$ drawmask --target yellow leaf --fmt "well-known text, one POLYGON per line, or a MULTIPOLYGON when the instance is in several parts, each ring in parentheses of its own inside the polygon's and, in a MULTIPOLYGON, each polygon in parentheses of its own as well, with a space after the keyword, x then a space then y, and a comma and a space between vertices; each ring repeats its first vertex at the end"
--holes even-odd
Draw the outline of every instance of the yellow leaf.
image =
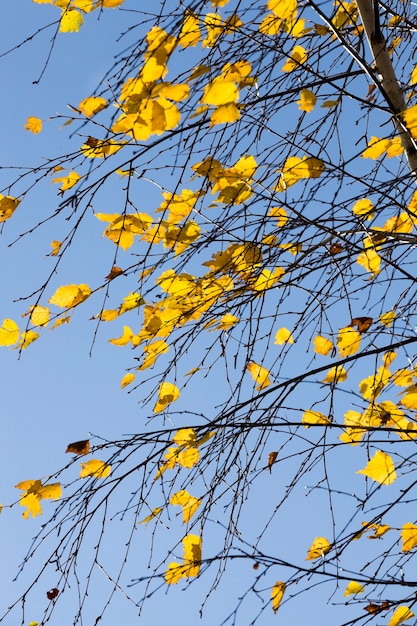
POLYGON ((123 303, 121 304, 119 313, 120 315, 128 311, 131 311, 145 303, 145 302, 141 295, 137 293, 131 293, 123 299, 123 303))
POLYGON ((403 605, 398 607, 392 616, 387 626, 397 626, 405 621, 410 619, 414 617, 414 613, 406 606, 403 605))
POLYGON ((300 94, 300 98, 297 102, 299 109, 305 112, 310 112, 314 109, 317 99, 315 94, 307 89, 303 89, 300 94))
POLYGON ((362 216, 366 219, 371 221, 374 216, 374 206, 372 202, 368 199, 364 198, 364 199, 359 200, 354 204, 352 208, 352 213, 355 215, 362 216))
POLYGON ((207 32, 207 37, 203 40, 202 45, 203 48, 208 47, 213 47, 216 43, 218 37, 223 33, 224 29, 222 23, 222 19, 220 14, 216 13, 206 13, 204 20, 204 24, 206 28, 207 32))
POLYGON ((280 192, 287 190, 291 186, 303 179, 316 178, 320 177, 325 170, 324 164, 320 159, 313 157, 303 157, 301 158, 295 156, 287 158, 283 167, 280 171, 280 179, 275 189, 280 192))
POLYGON ((379 450, 377 450, 364 469, 357 471, 358 474, 363 474, 375 481, 381 484, 390 485, 396 480, 396 471, 391 457, 387 454, 379 450))
POLYGON ((217 77, 212 81, 205 87, 200 103, 217 106, 237 102, 239 98, 239 91, 237 85, 233 82, 222 77, 217 77))
POLYGON ((333 345, 331 341, 328 339, 319 335, 314 338, 313 344, 314 342, 314 349, 316 353, 323 355, 328 355, 331 350, 333 349, 333 345))
POLYGON ((340 356, 342 357, 351 355, 356 353, 360 348, 361 334, 349 326, 340 329, 338 334, 337 341, 340 356))
POLYGON ((84 99, 79 103, 78 107, 82 114, 87 117, 91 117, 97 113, 107 107, 107 102, 104 98, 95 96, 93 97, 89 97, 84 99))
POLYGON ((200 458, 200 454, 197 448, 190 447, 185 449, 178 452, 177 459, 177 463, 181 466, 186 468, 190 468, 197 464, 200 458))
POLYGON ((178 446, 183 447, 196 447, 197 438, 195 430, 192 428, 185 428, 181 429, 174 435, 173 440, 178 446))
POLYGON ((280 605, 286 589, 286 584, 278 580, 272 588, 271 592, 272 606, 273 612, 276 613, 280 605))
POLYGON ((379 273, 380 269, 381 258, 375 250, 368 248, 363 252, 358 255, 356 262, 363 267, 375 277, 379 273))
POLYGON ((417 544, 417 526, 411 523, 405 523, 402 528, 401 536, 402 540, 402 551, 405 552, 411 551, 417 544))
POLYGON ((223 315, 217 327, 219 329, 224 331, 228 330, 233 327, 239 322, 239 318, 229 313, 223 315))
POLYGON ((268 216, 277 218, 276 227, 279 228, 283 227, 286 223, 287 223, 288 219, 287 213, 285 209, 281 207, 274 207, 269 210, 268 215, 268 216))
POLYGON ((60 241, 55 240, 50 243, 52 250, 50 254, 53 256, 57 256, 59 254, 61 246, 62 245, 60 241))
POLYGON ((171 496, 170 500, 170 504, 175 505, 179 505, 182 507, 183 519, 183 523, 187 523, 191 518, 197 510, 201 504, 201 500, 190 495, 188 491, 184 490, 180 490, 171 496))
POLYGON ((9 196, 4 196, 0 193, 0 222, 3 222, 10 218, 20 203, 19 199, 9 196))
POLYGON ((379 538, 384 535, 384 534, 390 530, 390 526, 388 525, 369 524, 366 522, 362 522, 362 526, 367 526, 367 530, 372 532, 373 534, 369 535, 368 539, 375 539, 379 538))
POLYGON ((351 595, 355 595, 363 592, 364 591, 364 587, 359 583, 354 581, 350 581, 347 586, 344 593, 344 596, 347 597, 351 595))
POLYGON ((22 333, 20 340, 18 344, 15 349, 25 349, 32 343, 38 339, 40 335, 37 332, 30 330, 27 331, 22 333))
POLYGON ((146 524, 150 522, 153 519, 158 516, 161 511, 162 511, 164 507, 157 507, 152 510, 151 514, 146 517, 137 523, 142 524, 146 524))
POLYGON ((80 479, 91 476, 98 478, 104 478, 110 475, 111 470, 111 466, 100 460, 96 459, 92 459, 88 461, 81 463, 80 479))
POLYGON ((393 375, 392 380, 395 385, 405 387, 411 386, 413 383, 413 372, 407 368, 397 370, 393 375))
POLYGON ((372 136, 368 143, 368 147, 362 154, 362 158, 377 159, 386 151, 390 144, 390 139, 381 139, 377 137, 372 136))
POLYGON ((30 513, 34 517, 42 514, 42 510, 40 502, 43 499, 51 499, 56 500, 60 498, 62 494, 62 489, 59 483, 48 484, 43 486, 40 480, 29 480, 18 483, 15 487, 23 491, 19 504, 28 508, 23 514, 23 518, 27 519, 30 513))
POLYGON ((59 31, 62 32, 78 32, 84 21, 82 14, 78 11, 69 9, 64 11, 61 17, 59 31))
POLYGON ((105 8, 115 8, 123 4, 124 0, 101 0, 102 6, 105 8))
MULTIPOLYGON (((189 563, 194 565, 199 568, 201 560, 202 552, 202 543, 200 537, 192 534, 186 535, 182 541, 184 549, 184 560, 189 563)), ((192 575, 198 575, 198 570, 197 572, 192 575)))
POLYGON ((85 284, 70 284, 72 285, 62 286, 57 289, 48 302, 62 308, 71 308, 81 303, 89 297, 91 293, 89 286, 85 284))
POLYGON ((122 346, 127 345, 131 340, 133 336, 134 336, 132 331, 129 326, 124 326, 123 329, 123 333, 119 338, 115 338, 109 339, 109 342, 113 344, 113 345, 122 346))
POLYGON ((309 549, 307 555, 306 560, 314 560, 318 558, 323 558, 326 553, 331 549, 331 545, 327 539, 323 537, 316 537, 309 549))
POLYGON ((262 292, 274 287, 280 280, 285 273, 284 269, 278 266, 273 272, 267 269, 263 269, 257 277, 255 281, 252 286, 255 291, 262 292))
POLYGON ((255 382, 257 383, 256 389, 260 391, 266 387, 268 387, 271 383, 269 376, 270 373, 269 370, 254 362, 250 362, 247 366, 247 368, 255 382))
POLYGON ((97 316, 100 320, 106 322, 115 320, 119 315, 119 311, 117 310, 112 309, 108 310, 104 310, 100 312, 97 316))
POLYGON ((132 383, 135 379, 135 374, 131 373, 128 373, 124 375, 121 381, 121 389, 122 389, 132 383))
POLYGON ((289 57, 280 71, 287 72, 292 72, 298 68, 298 67, 306 62, 308 57, 307 51, 300 45, 296 45, 291 52, 289 57))
POLYGON ((186 9, 184 21, 180 32, 178 40, 180 45, 184 48, 189 47, 193 47, 197 45, 201 38, 201 32, 199 26, 199 19, 195 14, 186 9))
POLYGON ((411 410, 417 410, 417 385, 412 385, 406 389, 405 393, 400 402, 400 404, 411 410))
POLYGON ((24 126, 25 130, 32 132, 33 134, 37 134, 41 132, 42 128, 42 120, 34 116, 29 116, 27 119, 26 123, 24 126))
POLYGON ((385 386, 389 383, 391 376, 390 372, 384 367, 380 367, 376 373, 360 381, 359 388, 361 393, 364 399, 374 400, 383 390, 385 386))
POLYGON ((229 103, 218 106, 212 113, 210 120, 210 126, 214 126, 214 125, 232 122, 239 120, 241 116, 238 107, 233 103, 229 103))
POLYGON ((283 345, 286 343, 293 344, 294 342, 291 331, 288 329, 284 327, 282 327, 276 332, 275 337, 274 344, 277 345, 283 345))
POLYGON ((195 535, 189 534, 182 540, 184 551, 184 565, 174 562, 173 562, 168 565, 168 569, 165 575, 165 580, 167 584, 176 584, 180 579, 197 576, 199 574, 202 552, 202 547, 201 538, 195 535))
POLYGON ((347 378, 347 373, 345 369, 341 366, 334 366, 328 371, 326 376, 323 382, 333 383, 344 382, 347 378))
POLYGON ((308 410, 303 413, 302 422, 306 428, 313 424, 329 424, 331 423, 329 418, 323 414, 315 411, 308 410))
POLYGON ((156 340, 143 348, 144 354, 146 355, 144 360, 142 364, 136 369, 140 370, 144 370, 152 366, 155 362, 159 355, 164 354, 168 352, 169 348, 168 344, 163 340, 156 340))
POLYGON ((380 315, 379 319, 382 325, 388 328, 392 325, 393 321, 396 319, 396 315, 395 311, 389 311, 385 313, 380 315))
POLYGON ((296 18, 297 12, 297 0, 268 0, 267 7, 271 11, 278 17, 282 20, 292 20, 296 18))
POLYGON ((408 108, 401 113, 401 117, 409 130, 413 138, 417 138, 417 105, 408 108))
POLYGON ((52 182, 58 184, 62 183, 61 188, 60 186, 60 191, 64 191, 69 189, 73 187, 81 179, 77 172, 71 170, 67 176, 59 177, 52 179, 52 182))
POLYGON ((17 324, 13 320, 6 318, 0 328, 0 346, 11 346, 18 342, 19 336, 19 328, 17 324))
POLYGON ((174 384, 167 382, 162 382, 159 388, 158 395, 158 399, 153 409, 155 413, 163 412, 170 404, 178 399, 180 395, 180 391, 174 384))

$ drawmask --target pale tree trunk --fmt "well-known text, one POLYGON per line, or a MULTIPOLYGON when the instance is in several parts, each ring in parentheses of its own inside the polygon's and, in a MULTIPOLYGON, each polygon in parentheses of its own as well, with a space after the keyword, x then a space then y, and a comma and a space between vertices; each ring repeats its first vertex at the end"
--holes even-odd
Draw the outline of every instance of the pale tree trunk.
POLYGON ((374 59, 381 87, 387 102, 393 114, 393 119, 411 170, 416 181, 417 181, 417 152, 415 142, 401 120, 398 114, 406 109, 406 104, 401 86, 396 77, 391 58, 388 52, 385 39, 382 34, 379 21, 378 3, 377 0, 356 0, 357 5, 369 46, 374 59))

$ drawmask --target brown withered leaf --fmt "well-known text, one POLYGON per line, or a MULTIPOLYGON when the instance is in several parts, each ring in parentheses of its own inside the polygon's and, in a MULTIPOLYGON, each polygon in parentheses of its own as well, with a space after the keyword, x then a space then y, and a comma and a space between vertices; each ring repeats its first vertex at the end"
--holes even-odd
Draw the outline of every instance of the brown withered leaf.
POLYGON ((364 610, 371 614, 376 614, 380 612, 388 610, 390 607, 389 602, 385 601, 380 604, 375 604, 371 603, 364 607, 364 610))
POLYGON ((272 466, 276 460, 278 455, 278 452, 276 451, 272 451, 274 452, 270 452, 268 456, 268 467, 270 472, 272 472, 272 466))
POLYGON ((112 280, 118 276, 122 274, 124 274, 124 270, 121 268, 117 266, 113 266, 110 272, 105 278, 105 279, 109 281, 112 280))
POLYGON ((90 449, 90 440, 82 440, 80 441, 75 442, 68 444, 66 451, 66 453, 73 453, 79 455, 84 455, 89 453, 90 449))
POLYGON ((340 243, 331 243, 330 246, 329 251, 331 255, 333 255, 340 254, 343 250, 344 249, 342 244, 340 243))
POLYGON ((368 92, 366 98, 366 99, 368 102, 372 102, 375 98, 375 96, 373 94, 376 88, 376 85, 372 83, 373 84, 368 84, 368 92))
POLYGON ((93 137, 89 136, 86 142, 85 142, 87 146, 92 147, 90 148, 95 148, 98 144, 98 139, 97 139, 93 137))
POLYGON ((259 563, 257 562, 256 561, 253 565, 253 569, 256 570, 259 568, 259 563))
POLYGON ((52 588, 51 590, 47 591, 47 593, 46 594, 48 599, 51 600, 55 599, 58 595, 59 594, 59 590, 56 588, 52 588))
POLYGON ((353 318, 351 321, 351 326, 357 328, 358 332, 363 333, 367 332, 372 324, 373 322, 373 318, 369 317, 356 317, 358 318, 353 318))

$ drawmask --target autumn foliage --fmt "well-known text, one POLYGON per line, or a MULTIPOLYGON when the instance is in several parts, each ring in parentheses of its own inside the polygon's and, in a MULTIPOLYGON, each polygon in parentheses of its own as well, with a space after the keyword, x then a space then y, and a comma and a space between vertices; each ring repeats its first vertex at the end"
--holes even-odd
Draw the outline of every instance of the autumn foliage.
MULTIPOLYGON (((47 229, 49 275, 16 320, 6 316, 0 326, 0 345, 12 351, 41 350, 44 334, 91 319, 113 349, 126 351, 126 370, 115 373, 115 393, 133 393, 148 419, 135 434, 113 442, 84 439, 85 433, 71 433, 67 453, 75 456, 49 479, 25 479, 16 485, 24 518, 52 515, 37 537, 57 536, 50 552, 60 557, 53 611, 76 573, 79 556, 96 563, 110 518, 127 530, 126 546, 138 535, 148 544, 147 566, 122 582, 127 555, 106 575, 116 589, 137 586, 136 607, 152 601, 157 585, 172 589, 207 582, 201 598, 221 592, 221 583, 237 560, 247 567, 231 612, 222 623, 238 623, 244 606, 253 624, 282 613, 284 622, 304 596, 329 609, 329 624, 377 623, 381 615, 392 626, 413 618, 417 532, 415 462, 417 431, 416 292, 417 194, 414 161, 417 150, 417 70, 413 63, 416 38, 412 10, 406 3, 350 2, 320 3, 298 0, 181 2, 163 1, 159 17, 133 3, 132 24, 142 35, 117 59, 105 82, 63 115, 44 110, 40 119, 28 108, 19 140, 51 130, 68 134, 68 154, 56 154, 53 141, 48 161, 25 176, 8 179, 0 196, 0 216, 4 234, 31 204, 32 188, 49 189, 57 208, 44 222, 35 222, 16 242, 24 248, 34 231, 47 229), (84 224, 92 250, 104 251, 107 265, 87 269, 81 280, 61 271, 62 260, 72 255, 84 224), (394 75, 401 99, 394 99, 384 82, 394 75), (375 54, 375 36, 384 41, 384 57, 375 54), (374 39, 368 38, 368 22, 373 20, 374 39)), ((132 8, 128 0, 32 0, 56 8, 57 37, 75 37, 80 29, 101 28, 95 14, 132 8)), ((93 573, 77 596, 82 614, 93 573)), ((52 614, 50 601, 38 620, 45 624, 52 614)), ((30 606, 26 591, 22 591, 21 605, 30 606)))

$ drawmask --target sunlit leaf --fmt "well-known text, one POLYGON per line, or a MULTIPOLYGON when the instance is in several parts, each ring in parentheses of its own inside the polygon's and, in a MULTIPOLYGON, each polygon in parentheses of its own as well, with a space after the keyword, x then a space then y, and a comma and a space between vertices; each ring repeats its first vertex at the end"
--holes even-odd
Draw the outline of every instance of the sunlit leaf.
POLYGON ((272 606, 273 612, 276 613, 280 605, 286 589, 286 584, 278 580, 272 588, 271 592, 272 606))
POLYGON ((41 132, 42 128, 42 120, 34 116, 29 116, 24 127, 26 130, 32 132, 33 134, 37 134, 41 132))
POLYGON ((329 352, 333 349, 333 345, 331 341, 327 338, 326 338, 319 335, 314 338, 313 344, 314 342, 314 351, 317 353, 325 356, 329 354, 329 352))
POLYGON ((180 490, 171 496, 170 500, 170 504, 175 505, 179 505, 182 507, 183 519, 183 523, 187 523, 191 518, 197 510, 201 504, 201 500, 195 497, 190 495, 188 491, 184 490, 180 490))
POLYGON ((351 595, 361 594, 364 590, 364 586, 359 583, 355 581, 350 581, 347 586, 344 593, 344 596, 347 597, 351 595))
POLYGON ((142 524, 147 524, 151 521, 156 518, 163 509, 165 507, 157 507, 152 510, 151 514, 150 514, 140 521, 137 523, 142 524))
POLYGON ((0 193, 0 222, 4 222, 12 216, 17 207, 20 203, 19 199, 9 196, 4 196, 0 193))
POLYGON ((361 470, 357 471, 358 474, 362 474, 381 484, 388 485, 392 484, 397 478, 394 464, 390 456, 382 451, 378 450, 370 460, 366 466, 366 467, 361 470))
POLYGON ((55 483, 43 485, 40 480, 29 480, 18 483, 15 487, 23 491, 19 503, 19 504, 28 508, 24 511, 23 516, 26 520, 31 515, 35 517, 42 514, 42 508, 40 503, 42 499, 49 499, 58 500, 62 494, 62 489, 60 483, 55 483))
POLYGON ((76 10, 68 9, 63 12, 60 22, 60 26, 59 28, 60 32, 78 32, 83 24, 84 23, 84 19, 81 13, 76 10))
POLYGON ((109 342, 113 344, 113 345, 122 346, 127 345, 131 340, 133 336, 133 333, 129 326, 124 325, 123 329, 123 333, 120 337, 116 338, 109 339, 109 342))
POLYGON ((335 383, 344 382, 347 378, 347 373, 345 369, 341 366, 333 366, 327 373, 325 379, 323 379, 323 382, 331 383, 335 383))
POLYGON ((62 308, 71 308, 79 304, 88 298, 91 294, 91 290, 87 284, 72 284, 70 285, 59 287, 51 297, 48 302, 62 308))
POLYGON ((330 424, 331 420, 323 414, 316 411, 308 410, 303 413, 302 422, 307 429, 310 425, 319 424, 330 424))
POLYGON ((67 176, 52 178, 52 182, 57 184, 61 184, 60 191, 64 191, 69 189, 76 185, 80 179, 80 177, 76 171, 70 171, 67 176))
POLYGON ((303 89, 300 94, 300 98, 297 102, 299 109, 305 112, 310 112, 314 109, 317 99, 315 94, 309 90, 303 89))
POLYGON ((274 342, 275 345, 283 345, 287 343, 289 344, 293 344, 294 340, 292 334, 290 330, 284 327, 282 327, 276 332, 274 342))
POLYGON ((355 330, 352 327, 348 326, 340 329, 337 338, 337 343, 340 356, 343 357, 351 355, 356 353, 360 349, 360 345, 361 337, 360 333, 355 330))
POLYGON ((91 117, 100 111, 104 109, 107 105, 107 101, 101 97, 95 96, 86 98, 79 103, 78 107, 82 114, 87 117, 91 117))
POLYGON ((102 461, 96 459, 92 459, 88 461, 81 463, 80 479, 91 476, 97 478, 104 478, 110 475, 111 470, 111 466, 102 461))
POLYGON ((247 366, 247 368, 255 382, 257 383, 256 389, 261 390, 270 385, 271 381, 269 377, 270 371, 258 364, 254 362, 250 362, 247 366))
POLYGON ((6 317, 3 322, 0 328, 0 346, 11 346, 18 342, 19 336, 19 328, 17 324, 12 320, 6 317))
POLYGON ((395 611, 388 623, 388 626, 397 626, 402 623, 414 617, 414 614, 407 606, 401 605, 395 611))
POLYGON ((153 409, 155 413, 163 412, 170 404, 178 399, 180 395, 179 389, 174 384, 167 382, 162 382, 159 388, 158 395, 158 399, 153 409))
POLYGON ((402 528, 401 536, 402 540, 402 551, 405 552, 411 551, 417 544, 417 526, 411 523, 405 523, 402 528))
POLYGON ((355 215, 361 216, 368 220, 372 220, 374 216, 374 205, 369 199, 365 198, 357 201, 352 208, 352 213, 355 215))
POLYGON ((300 45, 296 45, 291 52, 289 57, 280 71, 287 72, 292 72, 306 62, 308 57, 307 51, 300 45))
POLYGON ((128 373, 124 375, 121 381, 121 389, 122 389, 131 384, 135 379, 135 374, 133 373, 128 373))
POLYGON ((306 560, 314 560, 318 558, 323 558, 326 553, 331 549, 331 545, 327 539, 323 537, 316 537, 309 549, 307 555, 306 560))

